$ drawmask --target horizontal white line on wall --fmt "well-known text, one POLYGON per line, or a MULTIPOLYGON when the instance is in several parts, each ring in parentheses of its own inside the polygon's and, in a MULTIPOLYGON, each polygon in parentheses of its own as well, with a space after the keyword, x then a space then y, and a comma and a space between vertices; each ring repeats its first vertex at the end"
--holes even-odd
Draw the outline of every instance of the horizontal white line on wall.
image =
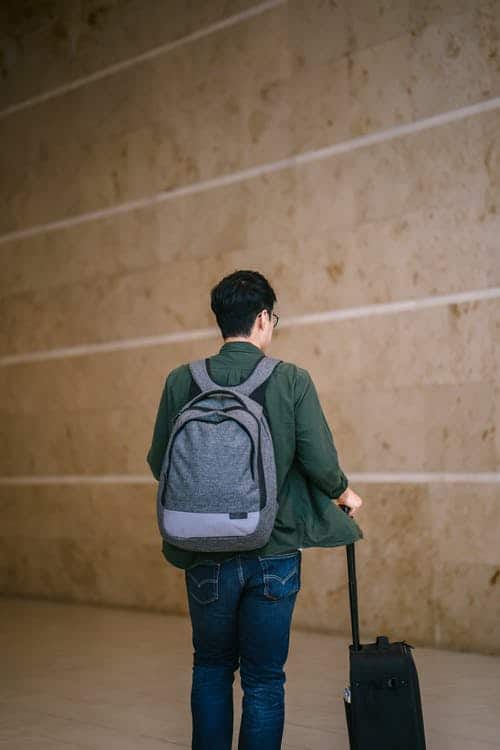
POLYGON ((271 162, 177 188, 159 192, 152 195, 67 218, 10 232, 0 236, 0 244, 27 238, 41 234, 55 231, 144 208, 169 200, 218 188, 307 163, 327 158, 437 127, 500 108, 500 97, 465 107, 352 139, 319 149, 292 156, 275 162, 271 162))
POLYGON ((121 474, 115 475, 61 475, 0 477, 0 485, 41 485, 64 484, 149 484, 157 482, 152 476, 144 475, 125 475, 121 474))
POLYGON ((408 472, 396 473, 391 472, 369 473, 352 473, 346 472, 350 483, 354 482, 367 483, 459 483, 500 483, 500 472, 473 472, 465 473, 443 472, 420 472, 412 473, 408 472))
POLYGON ((88 355, 98 353, 152 346, 217 337, 221 333, 215 328, 210 328, 187 331, 161 335, 119 340, 86 345, 31 352, 26 354, 10 355, 0 358, 0 366, 4 366, 21 363, 88 355))
MULTIPOLYGON (((436 306, 500 298, 500 287, 493 287, 441 295, 384 303, 377 303, 364 306, 337 309, 321 312, 288 317, 280 321, 280 328, 292 327, 372 316, 418 310, 436 306)), ((0 358, 0 366, 6 366, 37 361, 86 355, 151 346, 157 346, 202 339, 220 337, 219 328, 213 327, 160 335, 120 340, 24 353, 4 356, 0 358)))
MULTIPOLYGON (((376 484, 381 483, 488 483, 500 483, 500 472, 474 472, 464 473, 442 472, 411 472, 351 473, 346 471, 351 486, 353 482, 376 484)), ((0 485, 16 485, 81 484, 152 484, 157 482, 153 476, 145 475, 109 474, 111 475, 71 475, 25 476, 0 477, 0 485)))
POLYGON ((378 303, 357 307, 339 309, 290 317, 283 321, 283 327, 290 326, 304 325, 363 317, 372 317, 376 315, 391 314, 409 311, 415 311, 426 308, 451 304, 460 304, 466 302, 500 298, 500 287, 492 287, 492 288, 473 290, 442 295, 435 295, 426 297, 383 303, 378 303))
POLYGON ((160 45, 133 57, 108 66, 91 74, 77 78, 71 82, 60 86, 10 106, 0 111, 0 119, 59 96, 120 72, 136 65, 142 63, 225 28, 239 23, 275 7, 286 4, 287 0, 270 0, 260 3, 244 11, 221 20, 177 40, 160 45))

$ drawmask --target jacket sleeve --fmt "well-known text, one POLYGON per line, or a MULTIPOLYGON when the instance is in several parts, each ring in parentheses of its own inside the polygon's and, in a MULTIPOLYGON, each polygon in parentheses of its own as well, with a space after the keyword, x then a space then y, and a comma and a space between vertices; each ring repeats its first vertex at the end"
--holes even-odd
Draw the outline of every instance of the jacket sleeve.
POLYGON ((324 492, 330 497, 335 498, 339 497, 348 486, 348 479, 339 465, 338 456, 331 431, 321 406, 316 388, 308 371, 299 367, 294 400, 295 414, 296 460, 301 471, 324 492))
POLYGON ((157 412, 150 449, 149 450, 146 459, 155 478, 159 480, 164 454, 168 443, 169 427, 168 390, 167 386, 168 382, 168 376, 164 385, 157 412))

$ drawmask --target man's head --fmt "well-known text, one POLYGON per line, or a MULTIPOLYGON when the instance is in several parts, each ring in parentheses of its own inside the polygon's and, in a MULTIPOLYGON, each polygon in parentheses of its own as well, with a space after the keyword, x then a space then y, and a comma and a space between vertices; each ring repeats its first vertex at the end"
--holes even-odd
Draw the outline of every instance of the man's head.
POLYGON ((274 305, 277 299, 274 291, 263 275, 256 271, 246 270, 239 270, 223 278, 211 291, 211 308, 215 315, 225 342, 238 340, 243 341, 249 341, 265 351, 271 342, 275 318, 272 313, 274 305))

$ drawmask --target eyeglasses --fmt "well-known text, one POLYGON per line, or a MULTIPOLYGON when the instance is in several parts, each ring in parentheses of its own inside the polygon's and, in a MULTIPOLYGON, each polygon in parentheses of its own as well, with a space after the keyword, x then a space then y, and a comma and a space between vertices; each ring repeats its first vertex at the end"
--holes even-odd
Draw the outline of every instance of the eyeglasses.
MULTIPOLYGON (((272 311, 272 315, 274 319, 273 324, 273 328, 274 328, 278 325, 279 317, 280 316, 273 312, 272 311)), ((270 318, 270 314, 268 310, 266 310, 268 313, 269 318, 270 318)), ((260 314, 258 315, 262 315, 264 311, 264 309, 260 314)))

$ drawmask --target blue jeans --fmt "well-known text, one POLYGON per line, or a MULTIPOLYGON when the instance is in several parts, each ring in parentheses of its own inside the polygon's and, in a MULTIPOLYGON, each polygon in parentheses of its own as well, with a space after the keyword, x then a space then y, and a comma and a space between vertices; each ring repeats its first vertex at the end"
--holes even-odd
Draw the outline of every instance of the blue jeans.
POLYGON ((288 655, 291 620, 297 595, 301 584, 301 550, 283 555, 251 557, 242 552, 221 562, 200 563, 184 571, 194 646, 191 697, 192 727, 192 750, 231 750, 233 727, 233 693, 234 671, 239 668, 243 698, 238 750, 280 750, 284 726, 284 685, 286 676, 283 668, 288 655))

